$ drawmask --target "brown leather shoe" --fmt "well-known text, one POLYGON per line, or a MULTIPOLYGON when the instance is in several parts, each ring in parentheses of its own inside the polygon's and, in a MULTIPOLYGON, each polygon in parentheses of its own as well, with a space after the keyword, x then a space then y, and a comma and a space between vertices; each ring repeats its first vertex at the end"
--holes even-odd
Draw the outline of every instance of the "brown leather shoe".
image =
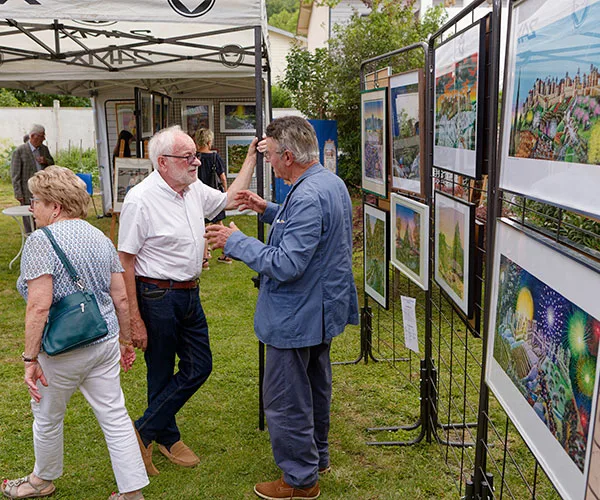
POLYGON ((133 425, 138 442, 143 460, 148 476, 155 476, 159 475, 159 471, 154 465, 152 459, 153 445, 151 442, 146 448, 137 429, 133 423, 133 425))
POLYGON ((168 458, 171 462, 184 467, 195 467, 200 461, 199 457, 186 445, 180 440, 173 444, 169 450, 164 446, 160 444, 158 446, 159 451, 168 458))
POLYGON ((255 484, 254 491, 260 498, 271 500, 285 499, 292 500, 296 499, 301 500, 306 500, 317 499, 320 494, 320 489, 318 481, 314 486, 306 488, 295 488, 287 484, 282 477, 275 481, 255 484))
POLYGON ((332 469, 331 466, 325 466, 327 467, 320 468, 318 469, 318 473, 321 475, 329 474, 330 473, 332 469))

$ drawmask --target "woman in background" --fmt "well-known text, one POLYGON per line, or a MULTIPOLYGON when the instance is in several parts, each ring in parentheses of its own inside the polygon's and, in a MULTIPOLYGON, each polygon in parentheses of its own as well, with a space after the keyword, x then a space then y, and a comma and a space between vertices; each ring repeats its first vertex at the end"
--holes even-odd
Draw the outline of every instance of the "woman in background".
MULTIPOLYGON (((130 500, 144 499, 140 489, 149 483, 131 420, 128 415, 120 382, 120 364, 125 372, 133 365, 135 355, 130 336, 129 312, 122 267, 113 244, 102 232, 85 221, 89 199, 84 182, 71 171, 63 167, 51 166, 36 173, 27 183, 33 195, 30 208, 38 228, 47 226, 85 284, 85 288, 94 294, 108 329, 107 335, 88 345, 51 357, 41 350, 43 331, 51 305, 78 290, 61 262, 47 236, 39 228, 25 241, 17 287, 27 302, 25 321, 24 377, 31 399, 35 461, 33 472, 24 478, 4 481, 1 487, 4 496, 15 499, 50 496, 55 490, 54 480, 60 477, 63 471, 63 424, 66 407, 72 395, 79 388, 92 408, 105 436, 116 480, 120 493, 113 493, 109 499, 130 500)), ((89 498, 82 491, 79 498, 89 498)))

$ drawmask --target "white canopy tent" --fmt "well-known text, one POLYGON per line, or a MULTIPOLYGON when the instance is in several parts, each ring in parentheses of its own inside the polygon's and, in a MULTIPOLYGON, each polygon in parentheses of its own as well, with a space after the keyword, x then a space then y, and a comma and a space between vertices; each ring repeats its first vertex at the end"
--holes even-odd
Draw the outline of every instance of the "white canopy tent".
MULTIPOLYGON (((101 173, 105 212, 112 207, 110 170, 112 147, 116 141, 114 110, 108 103, 120 100, 134 100, 134 88, 155 92, 171 97, 175 105, 170 108, 170 123, 179 123, 181 119, 177 102, 187 98, 209 102, 216 113, 220 101, 256 102, 257 131, 263 130, 264 122, 269 74, 269 60, 265 0, 0 0, 0 87, 91 97, 95 112, 98 157, 101 173)), ((257 191, 262 195, 265 187, 261 165, 257 165, 257 191)), ((217 147, 226 139, 215 130, 217 147)))

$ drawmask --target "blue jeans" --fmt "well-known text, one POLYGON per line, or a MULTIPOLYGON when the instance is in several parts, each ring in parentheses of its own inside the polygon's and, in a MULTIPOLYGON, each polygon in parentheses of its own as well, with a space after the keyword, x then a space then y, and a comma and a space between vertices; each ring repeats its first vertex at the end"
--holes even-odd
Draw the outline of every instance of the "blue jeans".
POLYGON ((207 379, 212 371, 212 356, 210 348, 207 322, 200 302, 198 289, 161 289, 154 285, 137 281, 137 295, 140 312, 148 333, 148 344, 145 356, 147 373, 148 407, 141 418, 134 423, 144 440, 155 441, 168 447, 180 440, 180 433, 176 423, 175 415, 207 379), (176 354, 179 358, 178 371, 174 374, 176 354))
POLYGON ((283 472, 284 479, 289 485, 300 488, 312 487, 318 481, 318 469, 329 467, 329 457, 328 436, 330 424, 330 413, 332 378, 330 356, 330 343, 323 343, 316 346, 292 349, 279 349, 267 345, 265 375, 263 389, 265 412, 274 458, 277 465, 283 472))

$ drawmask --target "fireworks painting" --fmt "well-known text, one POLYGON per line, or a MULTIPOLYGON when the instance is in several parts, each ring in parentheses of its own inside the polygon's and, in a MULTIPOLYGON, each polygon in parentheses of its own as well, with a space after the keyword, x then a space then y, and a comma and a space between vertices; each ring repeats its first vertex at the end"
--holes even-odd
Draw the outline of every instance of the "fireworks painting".
POLYGON ((363 204, 364 222, 364 260, 365 292, 383 307, 387 309, 388 289, 388 262, 387 239, 387 213, 372 206, 363 204))
POLYGON ((481 175, 481 141, 483 128, 478 126, 482 118, 482 107, 485 72, 479 70, 485 63, 482 48, 481 24, 479 22, 440 45, 435 51, 435 83, 434 166, 476 178, 481 175))
POLYGON ((419 86, 420 74, 419 70, 397 75, 390 78, 391 146, 392 187, 422 195, 420 156, 422 146, 422 140, 420 132, 421 99, 419 86))
POLYGON ((509 36, 505 90, 502 136, 502 156, 500 186, 505 189, 593 215, 600 215, 600 201, 596 189, 600 180, 600 47, 597 42, 600 19, 600 0, 580 2, 553 2, 549 0, 528 0, 515 6, 509 36))
POLYGON ((361 94, 361 111, 362 165, 362 186, 365 190, 383 197, 387 197, 386 146, 386 102, 387 90, 366 91, 361 94))
POLYGON ((486 381, 563 498, 583 499, 596 413, 595 403, 598 384, 598 348, 600 340, 600 307, 596 294, 600 287, 600 275, 589 262, 569 257, 558 251, 556 244, 541 235, 523 233, 516 224, 499 220, 497 224, 488 336, 489 342, 487 356, 486 381))
POLYGON ((429 206, 419 203, 407 197, 392 193, 391 198, 391 263, 424 290, 428 289, 428 260, 427 255, 429 231, 429 206))

